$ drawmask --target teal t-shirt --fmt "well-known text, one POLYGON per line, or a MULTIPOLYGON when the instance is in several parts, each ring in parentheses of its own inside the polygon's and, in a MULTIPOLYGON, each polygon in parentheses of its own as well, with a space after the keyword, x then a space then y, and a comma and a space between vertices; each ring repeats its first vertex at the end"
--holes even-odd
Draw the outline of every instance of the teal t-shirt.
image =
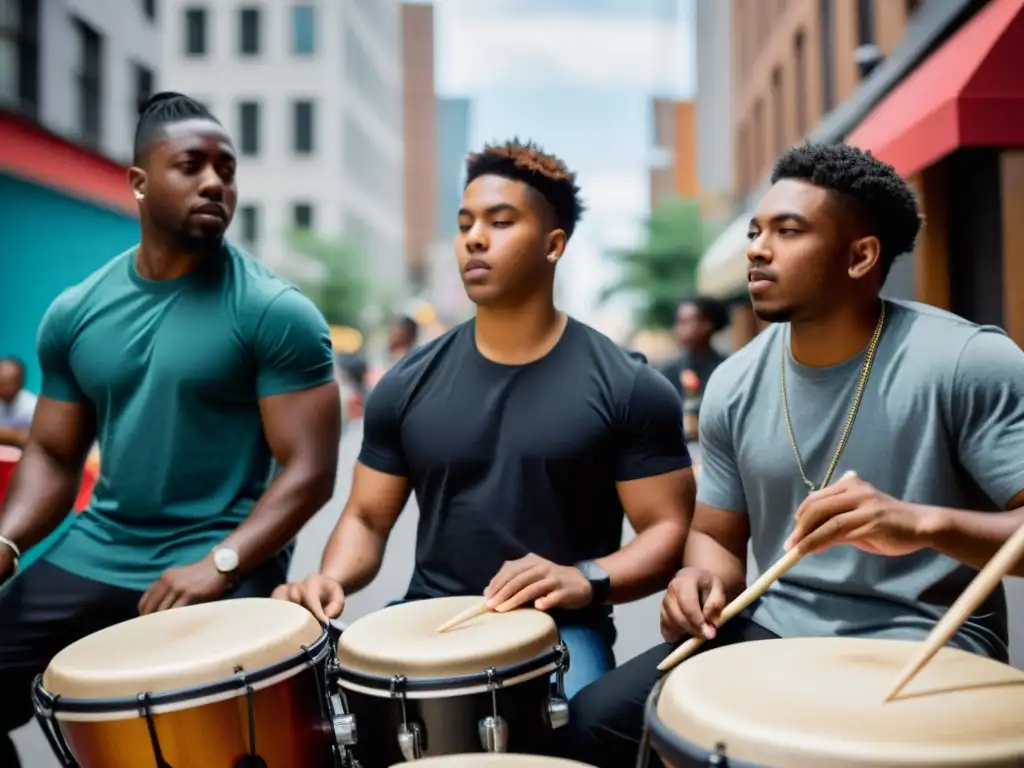
POLYGON ((143 279, 135 269, 135 248, 119 256, 79 284, 64 291, 51 305, 40 324, 37 345, 43 375, 42 396, 56 400, 90 402, 96 411, 101 470, 90 505, 43 557, 53 564, 84 577, 135 590, 146 590, 166 569, 199 561, 245 519, 269 483, 273 456, 263 433, 259 403, 262 398, 320 386, 335 378, 330 334, 323 316, 304 295, 237 248, 226 245, 218 255, 193 272, 178 279, 156 282, 143 279))

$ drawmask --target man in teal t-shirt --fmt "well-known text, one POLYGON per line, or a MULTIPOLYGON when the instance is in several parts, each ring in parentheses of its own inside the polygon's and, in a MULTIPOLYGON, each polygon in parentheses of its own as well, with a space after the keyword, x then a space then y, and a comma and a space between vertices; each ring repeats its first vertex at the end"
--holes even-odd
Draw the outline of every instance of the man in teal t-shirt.
POLYGON ((6 734, 31 716, 30 683, 59 649, 106 626, 145 613, 227 597, 266 596, 286 578, 288 543, 333 492, 340 430, 340 407, 328 327, 319 312, 302 294, 222 239, 236 206, 235 155, 229 135, 202 106, 181 94, 159 94, 150 100, 140 118, 129 179, 140 207, 141 245, 122 254, 53 301, 40 326, 37 345, 44 381, 27 445, 0 519, 0 745, 0 766, 18 766, 18 758, 6 734), (82 463, 95 439, 99 442, 102 466, 92 502, 48 551, 15 579, 18 556, 58 527, 71 505, 82 463), (275 458, 282 468, 271 483, 271 464, 275 458))

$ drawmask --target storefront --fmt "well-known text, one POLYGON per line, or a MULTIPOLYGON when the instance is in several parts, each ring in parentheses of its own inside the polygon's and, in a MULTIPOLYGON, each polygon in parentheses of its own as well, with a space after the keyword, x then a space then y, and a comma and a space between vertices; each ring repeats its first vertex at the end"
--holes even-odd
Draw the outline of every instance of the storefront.
POLYGON ((847 138, 847 143, 866 149, 892 165, 918 189, 926 224, 913 257, 914 296, 919 300, 948 309, 975 322, 1001 325, 1019 345, 1024 341, 1024 179, 1024 0, 992 0, 892 91, 847 138))
POLYGON ((0 112, 0 223, 4 240, 0 268, 0 353, 22 357, 28 368, 28 388, 37 390, 40 382, 34 342, 38 325, 49 303, 65 288, 81 280, 111 258, 138 240, 138 226, 135 201, 130 194, 122 165, 77 147, 22 119, 0 112))

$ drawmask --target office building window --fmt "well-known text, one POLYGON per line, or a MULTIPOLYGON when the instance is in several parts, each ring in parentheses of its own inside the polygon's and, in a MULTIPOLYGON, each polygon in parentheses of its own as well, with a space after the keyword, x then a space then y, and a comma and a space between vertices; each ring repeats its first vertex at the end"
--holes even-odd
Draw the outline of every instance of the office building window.
POLYGON ((260 105, 256 102, 241 102, 239 106, 239 141, 241 154, 247 156, 254 156, 260 153, 260 119, 261 115, 260 105))
POLYGON ((802 138, 808 130, 807 79, 806 44, 805 33, 801 30, 794 39, 794 63, 795 75, 794 79, 795 125, 797 137, 802 138))
POLYGON ((240 205, 238 210, 240 230, 240 241, 247 249, 252 250, 257 246, 260 238, 260 234, 259 207, 253 204, 240 205))
POLYGON ((297 4, 292 7, 292 52, 296 55, 308 55, 315 53, 315 7, 310 4, 297 4))
POLYGON ((141 107, 154 92, 154 86, 155 80, 153 71, 144 65, 133 64, 134 76, 134 92, 135 96, 134 111, 136 115, 141 107))
POLYGON ((143 13, 146 19, 151 22, 156 21, 156 0, 141 0, 143 13))
POLYGON ((78 45, 78 61, 75 74, 75 83, 77 95, 77 126, 80 137, 86 144, 97 148, 101 141, 103 41, 98 32, 82 20, 75 17, 74 23, 78 45))
POLYGON ((296 154, 305 155, 314 153, 315 127, 315 106, 313 101, 294 101, 293 106, 293 150, 296 154))
POLYGON ((908 19, 919 11, 922 4, 922 0, 905 0, 905 13, 908 19))
POLYGON ((247 7, 239 10, 239 55, 244 56, 254 56, 260 54, 261 16, 259 8, 247 7))
POLYGON ((835 62, 834 58, 835 40, 833 5, 832 0, 819 0, 819 10, 821 69, 821 101, 822 115, 827 114, 835 105, 835 62))
POLYGON ((783 152, 788 143, 785 128, 785 105, 782 67, 775 67, 771 76, 771 105, 773 121, 773 135, 772 139, 773 151, 777 155, 783 152))
POLYGON ((199 57, 207 55, 207 38, 208 32, 207 13, 204 8, 193 7, 185 9, 184 22, 185 38, 184 43, 186 57, 199 57))
POLYGON ((37 113, 39 98, 39 0, 0 0, 0 102, 14 107, 18 110, 34 117, 37 113))
POLYGON ((294 203, 292 213, 293 226, 297 229, 308 230, 314 228, 314 209, 311 203, 294 203))

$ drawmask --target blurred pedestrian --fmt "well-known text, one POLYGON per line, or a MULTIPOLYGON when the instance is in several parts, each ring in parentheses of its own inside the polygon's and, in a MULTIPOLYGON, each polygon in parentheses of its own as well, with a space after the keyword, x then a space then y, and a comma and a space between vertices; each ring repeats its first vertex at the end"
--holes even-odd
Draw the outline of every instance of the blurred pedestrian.
POLYGON ((2 357, 0 361, 0 444, 20 448, 25 445, 37 400, 36 396, 25 388, 25 366, 20 359, 13 357, 2 357))

